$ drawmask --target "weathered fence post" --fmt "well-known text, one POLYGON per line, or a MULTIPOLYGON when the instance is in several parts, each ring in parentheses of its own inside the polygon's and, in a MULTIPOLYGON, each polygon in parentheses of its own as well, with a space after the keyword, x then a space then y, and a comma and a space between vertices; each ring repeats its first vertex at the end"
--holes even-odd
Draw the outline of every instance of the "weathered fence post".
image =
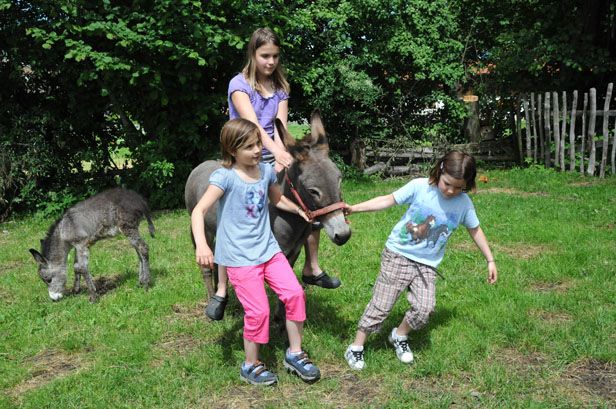
POLYGON ((581 143, 581 151, 580 172, 585 175, 585 168, 584 161, 586 148, 585 144, 586 136, 586 115, 588 103, 588 93, 584 92, 584 98, 582 116, 582 120, 581 143))
POLYGON ((591 176, 594 175, 596 163, 596 146, 594 138, 595 138, 596 111, 596 89, 591 87, 589 96, 590 100, 590 113, 588 131, 588 140, 590 148, 590 153, 589 157, 588 162, 587 174, 591 176))
POLYGON ((537 147, 538 139, 537 124, 535 114, 535 97, 534 93, 535 92, 531 93, 531 114, 532 120, 533 138, 534 142, 533 149, 533 160, 536 164, 537 160, 537 147))
POLYGON ((566 92, 563 90, 562 95, 563 102, 562 109, 561 135, 560 142, 560 150, 559 148, 560 156, 560 165, 561 171, 565 171, 565 145, 566 133, 567 111, 567 99, 566 92))
POLYGON ((526 137, 526 160, 531 159, 531 132, 530 127, 531 125, 529 112, 528 108, 529 104, 525 95, 522 100, 523 101, 523 105, 526 127, 525 125, 526 137))
POLYGON ((515 110, 514 119, 516 126, 516 137, 518 148, 518 163, 523 163, 523 157, 524 159, 523 150, 522 140, 521 133, 521 126, 520 97, 518 96, 514 104, 515 110))
POLYGON ((555 148, 554 167, 559 167, 560 151, 560 132, 559 127, 560 129, 559 116, 560 113, 559 108, 558 97, 558 93, 554 91, 553 94, 553 131, 555 148))
POLYGON ((544 166, 547 168, 551 167, 551 152, 550 145, 551 141, 550 124, 550 93, 546 91, 545 95, 544 108, 544 162, 544 166))
POLYGON ((572 173, 575 169, 575 126, 577 110, 578 91, 574 89, 573 93, 573 97, 571 113, 571 119, 569 133, 569 141, 570 145, 569 154, 569 161, 570 159, 569 169, 572 173))
POLYGON ((609 83, 606 94, 604 103, 603 118, 603 140, 601 161, 599 175, 600 179, 605 177, 605 170, 607 163, 607 158, 609 146, 609 132, 608 128, 609 114, 610 101, 612 95, 613 83, 609 83))
POLYGON ((539 116, 539 122, 538 127, 540 140, 539 138, 539 157, 544 161, 544 143, 545 138, 544 133, 544 124, 543 113, 545 111, 541 108, 543 107, 542 94, 540 92, 538 96, 537 108, 539 116))

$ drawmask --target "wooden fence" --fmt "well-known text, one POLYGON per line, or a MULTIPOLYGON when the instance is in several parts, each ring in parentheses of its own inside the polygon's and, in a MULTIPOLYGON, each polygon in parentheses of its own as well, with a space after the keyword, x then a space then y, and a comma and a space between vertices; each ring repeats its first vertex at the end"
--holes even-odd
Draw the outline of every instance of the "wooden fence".
POLYGON ((602 110, 597 110, 597 90, 592 88, 581 97, 577 90, 572 92, 570 105, 568 105, 568 94, 563 91, 560 97, 558 92, 532 93, 521 98, 520 114, 516 118, 516 129, 518 152, 519 157, 537 163, 542 163, 547 167, 555 167, 563 170, 576 171, 589 175, 597 175, 603 179, 608 169, 608 158, 611 144, 610 173, 616 175, 616 123, 610 119, 616 117, 616 110, 610 110, 610 103, 612 99, 613 83, 609 83, 607 87, 602 110), (602 118, 602 128, 597 130, 598 118, 602 118), (524 140, 522 128, 524 122, 524 140))

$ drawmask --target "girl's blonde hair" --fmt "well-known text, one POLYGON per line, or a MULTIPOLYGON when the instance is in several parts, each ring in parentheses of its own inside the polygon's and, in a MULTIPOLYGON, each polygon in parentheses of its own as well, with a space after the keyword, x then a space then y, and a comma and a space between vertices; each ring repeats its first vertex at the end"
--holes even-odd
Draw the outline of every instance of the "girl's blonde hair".
POLYGON ((239 118, 227 121, 221 131, 220 139, 222 154, 222 166, 229 169, 235 162, 234 154, 243 147, 254 143, 261 144, 258 127, 251 121, 242 118, 239 118))
MULTIPOLYGON (((264 44, 272 44, 281 49, 281 43, 278 36, 269 28, 260 28, 254 31, 247 46, 247 62, 242 71, 243 74, 249 85, 258 92, 263 91, 261 86, 257 81, 256 59, 256 50, 264 44)), ((280 62, 272 74, 272 79, 275 90, 281 89, 288 94, 290 93, 290 87, 283 68, 280 62)))
POLYGON ((431 170, 429 174, 429 185, 437 185, 442 174, 445 173, 456 179, 462 179, 467 183, 463 191, 469 191, 476 192, 476 186, 475 182, 476 172, 476 166, 475 159, 469 154, 459 151, 453 151, 449 152, 439 159, 435 165, 431 170))

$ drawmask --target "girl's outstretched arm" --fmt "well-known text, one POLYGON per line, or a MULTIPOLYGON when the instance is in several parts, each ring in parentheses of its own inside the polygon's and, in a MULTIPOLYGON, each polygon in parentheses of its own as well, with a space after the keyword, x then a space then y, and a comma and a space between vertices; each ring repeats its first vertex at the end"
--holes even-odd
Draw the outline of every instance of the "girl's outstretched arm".
POLYGON ((224 193, 224 191, 218 187, 213 185, 209 185, 206 191, 193 210, 191 214, 191 227, 195 243, 196 262, 201 266, 213 269, 214 265, 214 260, 213 253, 206 241, 204 219, 208 211, 211 207, 224 193))
POLYGON ((488 276, 487 280, 489 284, 494 284, 497 280, 498 275, 495 261, 490 249, 487 239, 481 227, 477 226, 476 228, 467 228, 467 230, 479 249, 480 249, 486 259, 488 267, 488 276))
POLYGON ((392 193, 387 195, 379 196, 374 198, 357 204, 351 205, 345 208, 346 213, 348 214, 360 212, 379 211, 393 206, 397 204, 392 193))
POLYGON ((300 215, 303 219, 307 221, 311 221, 302 209, 297 205, 282 194, 278 185, 277 184, 273 184, 269 186, 268 195, 270 202, 274 204, 278 209, 295 214, 300 215))

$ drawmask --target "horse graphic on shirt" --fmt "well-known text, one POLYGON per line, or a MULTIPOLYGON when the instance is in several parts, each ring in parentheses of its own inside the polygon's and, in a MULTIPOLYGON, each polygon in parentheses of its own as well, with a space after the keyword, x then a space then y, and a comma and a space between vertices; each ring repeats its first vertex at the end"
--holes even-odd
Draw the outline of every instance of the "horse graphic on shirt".
POLYGON ((424 240, 427 236, 429 231, 436 222, 436 218, 432 215, 429 215, 423 223, 419 224, 414 224, 410 222, 406 224, 406 231, 411 234, 412 241, 418 243, 424 240))

